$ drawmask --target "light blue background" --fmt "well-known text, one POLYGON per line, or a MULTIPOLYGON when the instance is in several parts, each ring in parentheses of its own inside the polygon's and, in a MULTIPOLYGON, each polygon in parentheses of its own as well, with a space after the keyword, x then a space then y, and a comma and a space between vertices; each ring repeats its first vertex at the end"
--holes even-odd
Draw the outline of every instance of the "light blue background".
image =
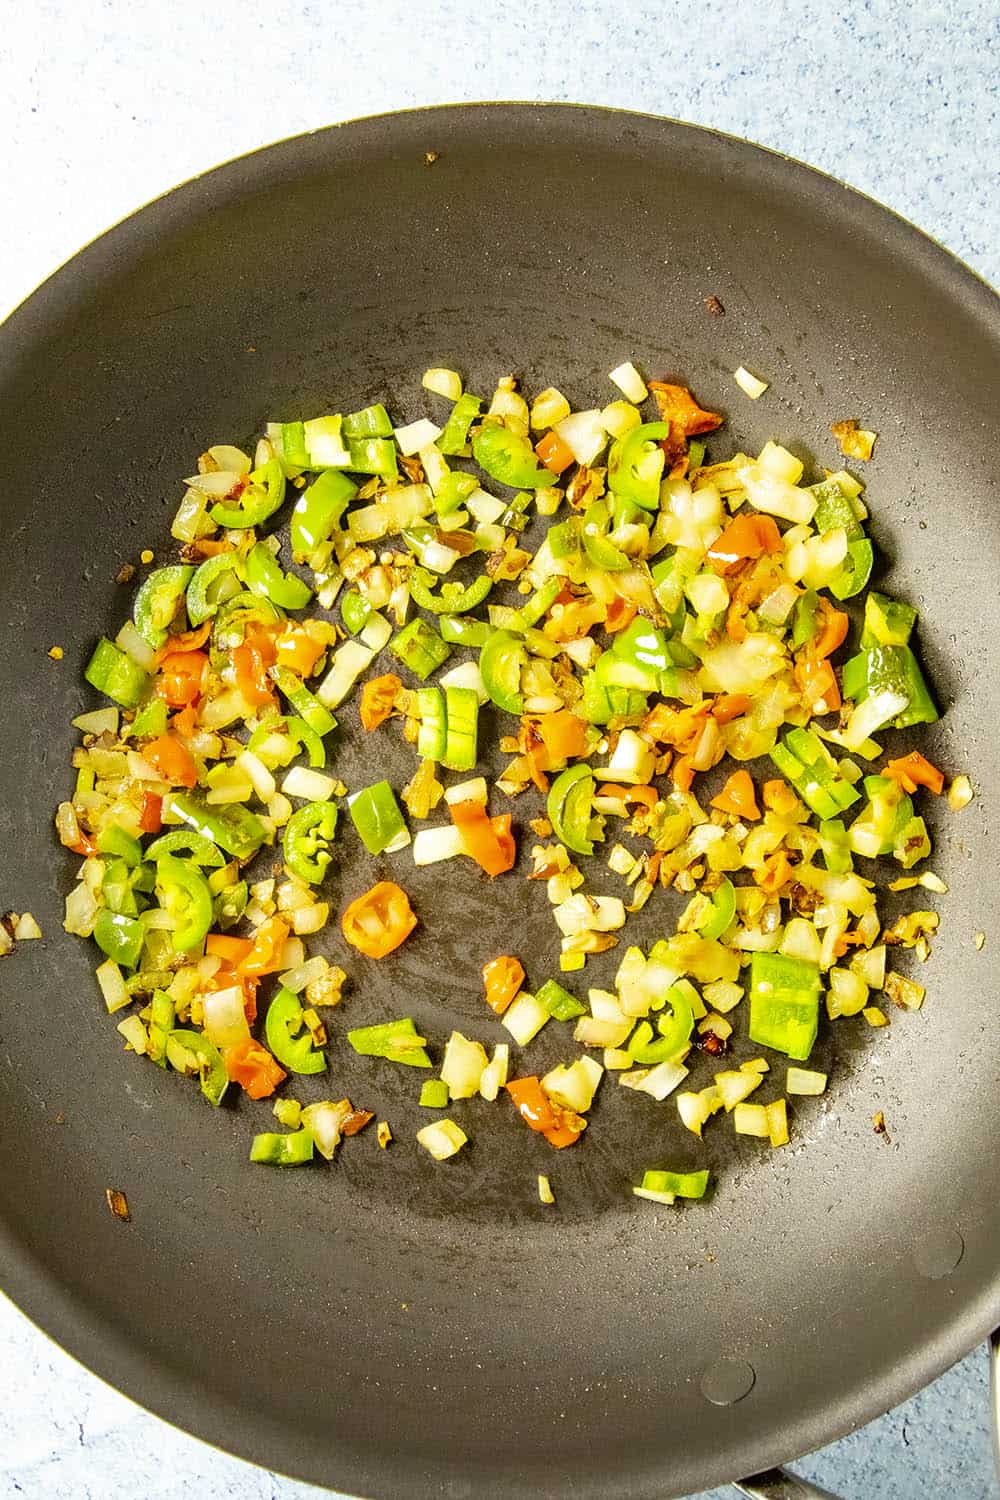
MULTIPOLYGON (((5 224, 0 239, 0 315, 11 308, 60 262, 112 222, 190 174, 277 138, 349 117, 407 106, 478 99, 554 99, 631 107, 719 127, 810 161, 886 202, 927 230, 996 284, 1000 282, 1000 21, 995 0, 831 5, 818 0, 725 6, 655 0, 640 7, 617 0, 550 0, 545 6, 465 0, 370 0, 364 6, 253 0, 144 5, 133 0, 41 0, 18 5, 0 5, 0 180, 5 224)), ((0 1300, 0 1500, 20 1495, 64 1500, 301 1500, 321 1493, 248 1467, 171 1430, 84 1372, 0 1300)), ((851 1500, 982 1500, 995 1494, 988 1441, 985 1355, 980 1350, 903 1408, 795 1467, 851 1500)))

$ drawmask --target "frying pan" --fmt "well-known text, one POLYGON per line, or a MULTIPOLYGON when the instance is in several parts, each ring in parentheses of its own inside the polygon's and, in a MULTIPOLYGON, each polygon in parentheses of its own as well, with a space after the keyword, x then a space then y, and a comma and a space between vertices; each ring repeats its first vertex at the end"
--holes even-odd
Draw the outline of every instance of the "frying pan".
MULTIPOLYGON (((991 622, 1000 557, 995 427, 1000 321, 996 296, 934 244, 872 202, 793 162, 713 133, 656 118, 560 106, 492 105, 399 114, 317 132, 224 166, 155 202, 84 250, 17 311, 0 333, 6 641, 0 665, 4 900, 38 915, 47 938, 2 963, 0 1175, 4 1288, 31 1317, 94 1371, 180 1426, 257 1462, 361 1496, 634 1499, 682 1494, 814 1449, 904 1398, 972 1347, 999 1318, 995 1011, 998 884, 993 877, 1000 693, 991 622), (712 453, 781 440, 816 466, 836 463, 829 422, 856 415, 881 433, 868 480, 884 586, 919 605, 921 650, 945 716, 920 743, 938 763, 971 771, 980 796, 959 818, 935 809, 936 867, 949 886, 923 1010, 874 1033, 851 1021, 826 1030, 813 1057, 832 1076, 828 1096, 796 1108, 792 1145, 773 1153, 717 1124, 700 1146, 671 1108, 605 1087, 584 1145, 557 1158, 498 1106, 466 1105, 470 1148, 442 1167, 416 1151, 412 1077, 347 1053, 343 1027, 408 1013, 439 1041, 452 1027, 491 1036, 477 971, 496 952, 523 953, 534 984, 557 970, 556 931, 538 887, 366 856, 345 833, 327 888, 335 907, 385 873, 404 879, 422 921, 416 936, 387 963, 347 962, 355 987, 333 1024, 331 1085, 392 1122, 398 1142, 384 1153, 362 1135, 327 1169, 273 1173, 248 1164, 248 1138, 268 1117, 242 1106, 211 1112, 194 1089, 123 1052, 101 1007, 87 947, 61 934, 61 909, 73 872, 50 831, 52 807, 69 787, 70 718, 91 701, 79 669, 93 638, 129 607, 114 573, 147 544, 164 557, 179 481, 209 441, 246 441, 267 421, 384 398, 407 419, 428 409, 419 376, 428 363, 459 367, 477 392, 512 370, 532 389, 557 382, 576 405, 608 400, 607 370, 629 356, 651 375, 679 377, 729 418, 712 453), (667 1213, 630 1196, 643 1165, 712 1166, 717 1187, 706 1202, 667 1213), (743 362, 772 382, 766 397, 750 404, 729 373, 743 362), (104 1206, 107 1186, 126 1191, 133 1219, 123 1225, 104 1206), (536 1172, 552 1173, 558 1206, 537 1202, 536 1172)), ((351 705, 345 707, 334 764, 349 786, 375 779, 351 705)), ((668 894, 645 910, 629 937, 650 943, 677 915, 668 894)), ((550 1026, 529 1053, 532 1071, 574 1051, 550 1026)), ((410 753, 386 732, 376 764, 400 785, 410 753)), ((613 953, 588 965, 587 984, 609 983, 613 953)))

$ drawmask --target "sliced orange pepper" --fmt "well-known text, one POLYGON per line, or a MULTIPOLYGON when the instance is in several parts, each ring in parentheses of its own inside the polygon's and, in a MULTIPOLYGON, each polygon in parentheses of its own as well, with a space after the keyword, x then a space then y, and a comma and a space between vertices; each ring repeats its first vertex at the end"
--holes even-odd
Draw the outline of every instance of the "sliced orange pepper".
POLYGON ((911 794, 915 792, 918 786, 923 786, 936 795, 941 795, 944 785, 944 774, 921 754, 915 751, 904 757, 888 762, 882 771, 883 775, 897 782, 904 792, 911 794))
POLYGON ((669 422, 680 438, 687 438, 715 430, 722 424, 723 419, 721 415, 701 409, 687 387, 651 380, 647 386, 653 392, 662 420, 669 422))
POLYGON ((72 851, 82 857, 89 857, 95 854, 97 851, 95 842, 86 833, 81 830, 80 837, 73 845, 68 846, 72 851))
POLYGON ((547 752, 549 769, 554 769, 571 759, 582 757, 587 753, 587 724, 567 708, 541 715, 538 721, 538 729, 547 752))
POLYGON ((714 571, 723 576, 738 569, 744 560, 758 558, 764 554, 778 554, 784 550, 783 538, 773 518, 769 515, 747 513, 736 516, 712 543, 707 553, 707 559, 714 571))
POLYGON ((553 429, 548 432, 535 446, 534 451, 547 469, 557 474, 561 473, 575 461, 572 451, 553 429))
POLYGON ((489 820, 498 844, 500 855, 504 862, 504 870, 509 870, 515 863, 517 850, 515 840, 512 833, 512 815, 508 813, 493 817, 489 820))
POLYGON ((367 731, 372 731, 388 719, 392 712, 396 697, 402 688, 402 681, 395 673, 388 673, 364 682, 360 704, 360 718, 363 728, 367 731))
POLYGON ((196 763, 184 744, 169 732, 149 742, 143 747, 142 755, 164 780, 190 788, 196 787, 198 777, 196 763))
POLYGON ((608 606, 604 628, 608 634, 616 633, 626 628, 633 620, 637 612, 637 606, 635 602, 617 594, 608 606))
POLYGON ((197 712, 193 704, 189 704, 188 706, 174 714, 170 722, 171 731, 185 738, 189 737, 195 733, 197 728, 197 712))
POLYGON ((267 668, 276 662, 276 650, 272 633, 252 626, 247 629, 243 643, 229 652, 237 688, 248 703, 256 708, 274 704, 274 694, 267 676, 267 668))
POLYGON ((710 802, 711 807, 731 813, 743 820, 752 821, 759 819, 761 814, 756 798, 755 786, 749 772, 741 768, 730 776, 721 790, 710 802))
POLYGON ((417 925, 417 918, 413 912, 406 892, 394 882, 380 882, 348 905, 341 916, 341 925, 345 939, 362 953, 371 958, 380 959, 398 948, 417 925))
POLYGON ((488 961, 482 968, 486 1002, 496 1015, 503 1015, 522 987, 525 977, 525 971, 519 959, 513 956, 503 955, 488 961))
POLYGON ((256 930, 253 937, 251 950, 237 963, 237 972, 240 977, 247 976, 257 977, 269 973, 277 972, 281 965, 281 954, 290 932, 289 926, 277 916, 272 916, 264 921, 256 930))
POLYGON ((761 867, 753 872, 753 878, 760 888, 770 894, 777 894, 793 877, 793 868, 785 851, 779 849, 767 857, 761 867))
POLYGON ((783 780, 776 778, 764 783, 762 794, 765 807, 781 815, 786 815, 794 812, 799 804, 799 800, 794 791, 783 780))
POLYGON ((287 1076, 269 1051, 253 1038, 248 1039, 222 1050, 228 1078, 238 1084, 251 1099, 260 1099, 271 1096, 277 1087, 287 1076))

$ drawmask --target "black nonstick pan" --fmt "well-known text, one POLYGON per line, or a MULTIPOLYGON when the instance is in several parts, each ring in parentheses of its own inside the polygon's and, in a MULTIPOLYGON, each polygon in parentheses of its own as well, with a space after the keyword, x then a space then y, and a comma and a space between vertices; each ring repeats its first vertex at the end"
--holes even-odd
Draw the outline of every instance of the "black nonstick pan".
MULTIPOLYGON (((801 1455, 897 1403, 971 1348, 1000 1316, 996 1011, 1000 931, 994 811, 1000 776, 997 631, 1000 308, 995 294, 937 246, 872 202, 793 162, 710 132, 643 116, 565 107, 496 104, 391 115, 303 136, 223 167, 159 200, 85 249, 0 329, 4 640, 0 663, 0 806, 5 906, 34 911, 46 935, 0 964, 0 1175, 3 1287, 33 1319, 100 1375, 180 1426, 267 1466, 378 1500, 663 1499, 801 1455), (948 884, 923 1010, 876 1032, 847 1021, 826 1029, 815 1055, 832 1076, 827 1096, 796 1111, 791 1146, 775 1153, 719 1127, 700 1148, 672 1108, 607 1089, 582 1147, 559 1158, 502 1110, 469 1106, 470 1150, 441 1167, 416 1150, 412 1080, 332 1043, 331 1077, 395 1127, 395 1148, 359 1136, 331 1167, 286 1174, 250 1165, 247 1142, 267 1114, 207 1107, 195 1090, 124 1053, 94 985, 91 953, 60 930, 73 868, 52 832, 51 811, 69 788, 70 718, 93 701, 80 669, 94 638, 129 607, 114 574, 148 544, 164 559, 179 480, 210 441, 246 442, 267 420, 385 400, 407 420, 426 410, 419 377, 429 363, 461 368, 475 391, 514 371, 533 389, 555 382, 578 404, 611 399, 605 373, 627 357, 651 375, 680 378, 728 418, 712 452, 779 439, 817 465, 837 463, 829 423, 854 415, 881 434, 866 473, 885 586, 920 607, 920 649, 945 714, 921 745, 942 765, 971 773, 979 796, 961 815, 935 810, 936 869, 948 884), (650 1160, 714 1167, 712 1198, 669 1213, 632 1198, 629 1187, 650 1160), (743 363, 772 383, 752 404, 731 378, 743 363), (536 1172, 553 1172, 557 1208, 537 1202, 536 1172), (130 1223, 107 1212, 106 1187, 127 1192, 130 1223)), ((410 1012, 434 1039, 456 1027, 487 1035, 478 968, 496 952, 518 951, 540 979, 556 970, 557 938, 542 891, 513 877, 489 886, 451 865, 409 876, 421 929, 390 964, 357 963, 338 1029, 410 1012)), ((328 887, 340 905, 389 868, 344 838, 328 887)), ((354 709, 345 709, 334 763, 348 784, 370 780, 354 709)), ((648 906, 636 935, 648 942, 677 916, 669 896, 648 906)), ((532 1065, 559 1057, 558 1041, 540 1037, 532 1065)), ((385 767, 399 785, 408 754, 397 745, 385 767)))

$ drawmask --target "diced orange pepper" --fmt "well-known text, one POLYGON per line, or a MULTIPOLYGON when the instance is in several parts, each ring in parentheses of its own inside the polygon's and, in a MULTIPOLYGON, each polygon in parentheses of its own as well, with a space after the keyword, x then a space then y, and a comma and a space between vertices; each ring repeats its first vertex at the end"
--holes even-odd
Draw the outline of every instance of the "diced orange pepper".
POLYGON ((944 785, 944 774, 921 754, 915 751, 904 757, 888 762, 882 771, 883 775, 897 782, 904 792, 911 794, 915 792, 918 786, 923 786, 936 795, 941 795, 944 785))
POLYGON ((584 756, 587 752, 587 724, 567 708, 539 716, 538 729, 547 752, 549 768, 554 769, 568 760, 584 756))
POLYGON ((286 625, 275 639, 276 663, 287 667, 304 679, 313 675, 317 662, 326 650, 326 644, 302 626, 286 625))
POLYGON ((503 955, 488 961, 482 968, 486 1002, 496 1015, 503 1015, 522 987, 525 977, 525 972, 520 960, 512 956, 503 955))
POLYGON ((769 515, 746 513, 736 516, 712 543, 707 552, 707 559, 715 572, 725 575, 737 570, 745 559, 758 559, 763 554, 779 554, 785 549, 782 536, 773 518, 769 515))
POLYGON ((510 831, 510 814, 498 819, 489 819, 481 803, 470 800, 448 804, 453 822, 461 829, 465 852, 491 876, 503 873, 512 868, 516 854, 516 847, 510 831))
POLYGON ((733 694, 720 694, 713 701, 711 709, 712 716, 720 724, 725 724, 745 714, 753 702, 748 694, 733 694))
POLYGON ((170 722, 170 730, 186 739, 197 731, 197 711, 192 703, 186 707, 176 712, 170 722))
POLYGON ((230 660, 233 666, 236 685, 246 702, 255 707, 271 706, 274 702, 274 696, 267 673, 267 668, 276 662, 276 651, 272 635, 264 630, 251 627, 246 631, 243 643, 230 651, 230 660))
POLYGON ((207 654, 193 649, 170 653, 162 658, 155 684, 155 693, 171 707, 183 708, 196 702, 202 694, 209 660, 207 654))
POLYGON ((846 612, 836 610, 826 599, 821 598, 818 603, 817 613, 821 621, 816 638, 805 647, 806 653, 821 660, 826 658, 843 643, 846 637, 849 624, 849 618, 846 612))
POLYGON ((794 791, 783 780, 776 778, 764 783, 762 793, 765 807, 781 815, 786 815, 794 812, 800 802, 794 791))
POLYGON ((730 776, 721 791, 710 802, 711 807, 731 813, 743 820, 753 821, 762 817, 757 803, 755 787, 749 772, 740 768, 730 776))
POLYGON ((793 868, 784 850, 777 850, 766 858, 762 866, 753 872, 753 878, 760 888, 770 894, 777 894, 793 877, 793 868))
POLYGON ((842 700, 839 685, 832 666, 828 660, 821 660, 802 652, 794 667, 793 675, 800 692, 803 702, 812 714, 820 715, 833 712, 840 708, 842 700))
POLYGON ((269 1051, 253 1038, 248 1039, 222 1050, 228 1078, 232 1081, 237 1082, 251 1099, 260 1099, 271 1096, 277 1087, 287 1076, 269 1051))
POLYGON ((505 1086, 521 1117, 532 1130, 544 1135, 551 1145, 559 1149, 574 1144, 582 1132, 583 1126, 579 1116, 554 1104, 544 1092, 537 1076, 512 1080, 505 1086))
POLYGON ((616 595, 608 606, 604 629, 609 634, 616 633, 626 628, 633 620, 637 612, 637 604, 621 595, 616 595))
POLYGON ((655 807, 659 800, 659 793, 651 785, 626 785, 606 784, 599 787, 596 796, 613 798, 622 802, 623 806, 627 808, 628 804, 632 802, 638 803, 649 808, 655 807))
POLYGON ((686 438, 715 430, 722 424, 723 418, 718 414, 700 408, 687 387, 651 380, 647 385, 654 395, 662 420, 669 422, 679 435, 686 438))
POLYGON ((694 779, 694 770, 686 756, 679 756, 673 765, 671 774, 674 785, 681 792, 689 791, 694 779))
POLYGON ((190 788, 196 787, 198 778, 196 763, 184 744, 169 732, 145 744, 141 754, 164 780, 190 788))
POLYGON ((290 932, 289 926, 277 916, 272 916, 264 921, 256 930, 253 937, 251 950, 237 963, 237 972, 241 977, 247 975, 255 977, 278 971, 281 965, 281 954, 290 932))
POLYGON ((360 704, 360 718, 363 728, 367 731, 372 731, 384 722, 391 715, 397 694, 402 690, 402 681, 395 673, 388 673, 364 682, 360 704))
POLYGON ((232 965, 239 965, 253 950, 253 941, 249 939, 227 934, 209 932, 205 940, 205 953, 219 957, 232 965))
POLYGON ((380 959, 398 948, 417 925, 417 918, 413 912, 406 892, 394 882, 380 882, 348 905, 341 917, 341 925, 345 939, 362 953, 371 958, 380 959))
POLYGON ((162 808, 162 797, 151 793, 143 793, 140 816, 140 830, 145 833, 154 833, 159 832, 162 826, 161 812, 162 808))
POLYGON ((535 446, 535 452, 547 469, 557 474, 561 473, 575 461, 572 451, 553 429, 548 432, 535 446))
POLYGON ((208 639, 211 629, 210 620, 189 631, 175 635, 170 635, 157 654, 157 658, 161 665, 169 656, 183 654, 200 649, 208 639))

